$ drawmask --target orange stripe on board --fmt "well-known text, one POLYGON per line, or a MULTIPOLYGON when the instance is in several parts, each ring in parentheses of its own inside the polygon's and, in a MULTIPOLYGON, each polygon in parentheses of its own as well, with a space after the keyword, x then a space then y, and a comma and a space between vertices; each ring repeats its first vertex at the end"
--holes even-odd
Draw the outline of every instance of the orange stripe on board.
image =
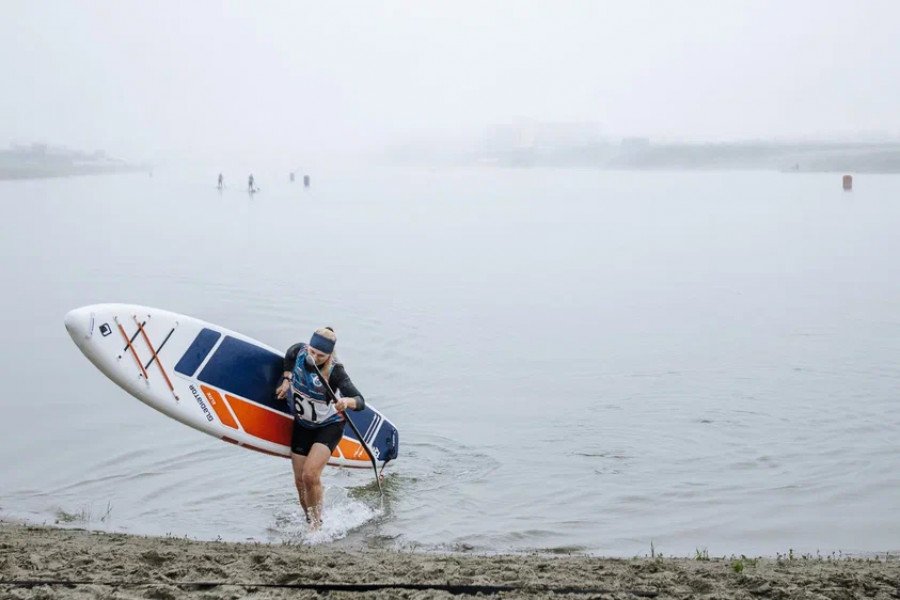
MULTIPOLYGON (((358 441, 346 437, 342 437, 336 450, 339 449, 345 458, 349 460, 368 460, 368 456, 363 447, 358 441)), ((340 458, 337 454, 333 453, 332 456, 340 458)))
POLYGON ((281 445, 290 446, 291 442, 293 419, 289 416, 262 407, 225 393, 225 399, 232 409, 239 423, 248 434, 281 445))
POLYGON ((225 402, 217 391, 204 385, 200 385, 201 390, 205 396, 222 423, 230 428, 237 429, 238 427, 225 402))

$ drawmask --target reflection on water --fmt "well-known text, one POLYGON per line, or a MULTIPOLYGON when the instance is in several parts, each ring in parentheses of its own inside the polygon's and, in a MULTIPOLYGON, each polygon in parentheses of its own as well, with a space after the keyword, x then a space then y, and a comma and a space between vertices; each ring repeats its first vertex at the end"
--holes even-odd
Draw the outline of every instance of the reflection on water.
POLYGON ((219 193, 192 174, 127 175, 0 183, 2 269, 7 291, 0 299, 4 345, 0 373, 7 386, 0 399, 0 516, 112 530, 226 539, 488 551, 540 549, 630 555, 657 551, 691 555, 700 547, 712 554, 898 550, 900 526, 892 513, 900 503, 897 393, 900 366, 900 178, 865 176, 852 194, 843 194, 835 176, 756 173, 615 173, 569 170, 460 170, 323 173, 312 190, 271 182, 261 194, 219 193), (382 502, 368 472, 326 471, 327 529, 310 536, 297 506, 288 462, 229 446, 167 419, 124 394, 86 362, 65 334, 61 318, 71 307, 100 302, 136 302, 198 316, 284 349, 322 324, 336 327, 341 355, 358 386, 401 430, 401 458, 390 466, 382 502))

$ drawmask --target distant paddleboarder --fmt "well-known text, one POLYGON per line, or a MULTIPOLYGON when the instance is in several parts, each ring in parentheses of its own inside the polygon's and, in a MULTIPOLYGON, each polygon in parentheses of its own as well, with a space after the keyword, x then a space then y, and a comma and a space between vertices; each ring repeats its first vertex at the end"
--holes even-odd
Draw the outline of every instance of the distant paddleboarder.
POLYGON ((218 176, 218 182, 217 186, 220 191, 223 190, 224 186, 224 178, 222 173, 221 172, 218 176))
POLYGON ((286 399, 294 419, 291 446, 291 456, 294 478, 301 506, 312 529, 316 529, 321 525, 323 490, 320 475, 343 435, 346 409, 361 411, 365 406, 365 400, 334 353, 336 335, 330 327, 316 329, 308 343, 297 343, 290 347, 284 357, 284 370, 282 380, 276 391, 277 397, 286 399), (326 386, 320 378, 319 373, 328 381, 326 386), (332 396, 328 386, 339 396, 332 396))
POLYGON ((252 173, 249 175, 248 182, 248 191, 252 193, 256 191, 254 177, 252 173))

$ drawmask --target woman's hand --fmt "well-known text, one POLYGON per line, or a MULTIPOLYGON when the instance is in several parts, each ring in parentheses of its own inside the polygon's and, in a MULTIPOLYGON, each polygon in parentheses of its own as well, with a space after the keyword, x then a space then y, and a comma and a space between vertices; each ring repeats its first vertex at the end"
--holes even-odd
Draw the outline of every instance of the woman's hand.
POLYGON ((348 408, 352 409, 356 409, 356 402, 355 398, 338 398, 335 403, 335 407, 339 412, 343 412, 348 408))
POLYGON ((278 387, 276 391, 276 396, 278 399, 282 399, 286 397, 287 393, 290 390, 291 382, 285 378, 278 387))

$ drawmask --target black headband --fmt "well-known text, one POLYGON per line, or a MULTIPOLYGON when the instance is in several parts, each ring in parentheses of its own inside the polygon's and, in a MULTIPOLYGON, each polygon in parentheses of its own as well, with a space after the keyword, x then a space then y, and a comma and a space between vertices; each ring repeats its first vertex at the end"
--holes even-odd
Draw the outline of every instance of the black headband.
POLYGON ((332 354, 336 342, 318 333, 314 333, 310 340, 309 346, 317 350, 326 354, 332 354))

